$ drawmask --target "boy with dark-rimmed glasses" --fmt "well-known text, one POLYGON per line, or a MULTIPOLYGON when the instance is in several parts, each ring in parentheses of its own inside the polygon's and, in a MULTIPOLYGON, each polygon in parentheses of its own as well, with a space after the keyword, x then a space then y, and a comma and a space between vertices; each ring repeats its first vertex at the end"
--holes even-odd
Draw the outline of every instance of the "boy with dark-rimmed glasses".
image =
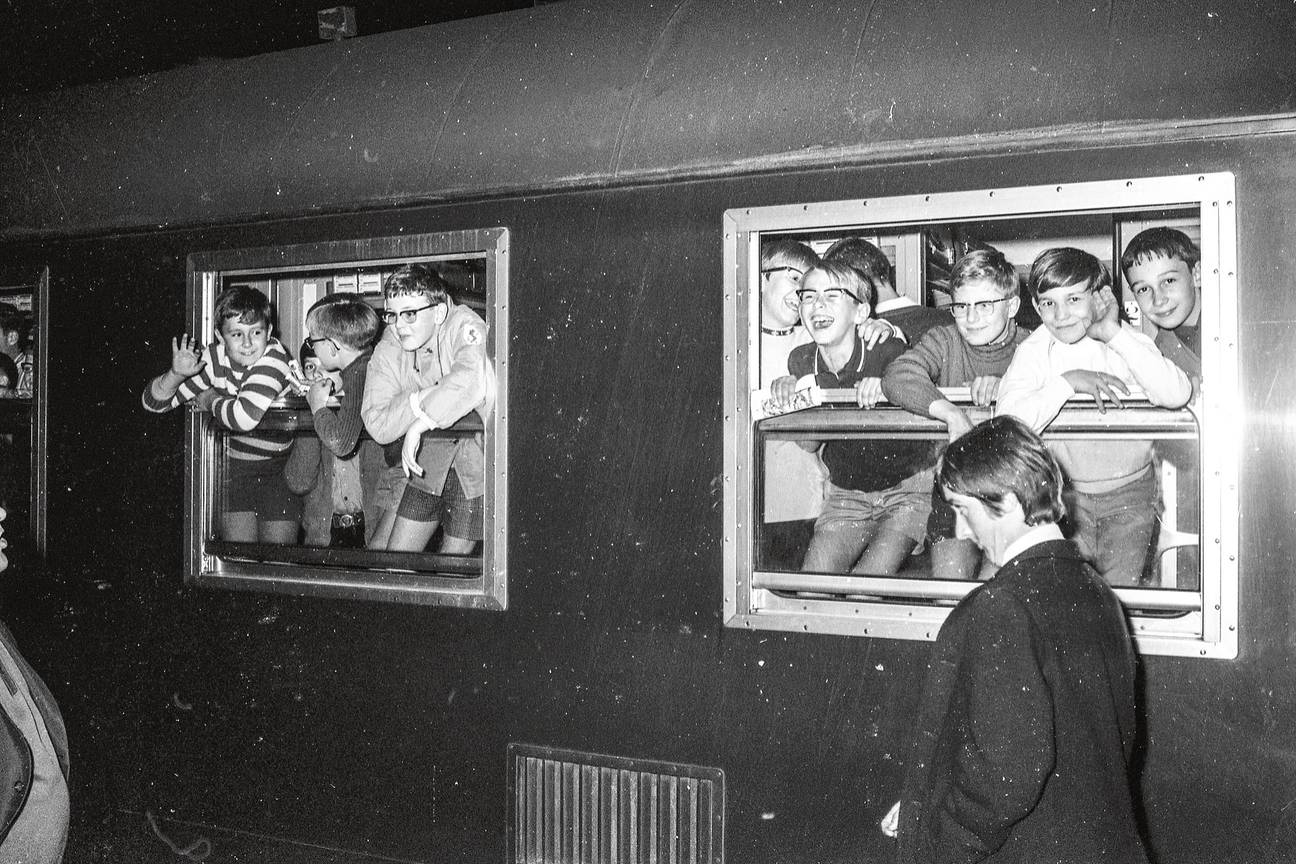
MULTIPOLYGON (((834 440, 802 442, 807 449, 818 450, 829 473, 823 510, 819 516, 801 568, 805 572, 890 574, 896 571, 923 536, 932 479, 931 470, 923 471, 930 450, 925 442, 834 440)), ((788 374, 770 386, 782 401, 794 394, 798 379, 812 375, 820 388, 853 388, 860 406, 871 409, 881 398, 881 377, 888 363, 903 351, 904 345, 895 339, 869 347, 857 328, 869 319, 874 296, 872 285, 855 269, 841 262, 822 262, 805 273, 798 294, 801 320, 815 342, 795 348, 788 359, 788 374)))
MULTIPOLYGON (((957 261, 950 273, 952 323, 930 328, 913 348, 890 364, 882 380, 883 391, 889 401, 917 415, 945 422, 950 442, 973 428, 966 411, 948 400, 938 388, 968 386, 974 405, 989 406, 996 398, 999 382, 1012 360, 1017 347, 1027 336, 1013 321, 1020 303, 1018 274, 1012 264, 996 249, 972 251, 957 261)), ((954 514, 938 488, 934 488, 927 530, 934 579, 974 579, 981 556, 972 542, 956 538, 954 514)))
POLYGON ((306 314, 307 336, 301 354, 303 368, 313 361, 320 371, 313 376, 305 397, 311 410, 315 436, 302 436, 295 442, 287 470, 290 487, 307 498, 303 519, 308 545, 326 545, 339 548, 364 548, 377 523, 376 486, 382 463, 381 447, 362 436, 361 406, 369 360, 380 331, 379 317, 365 301, 353 293, 332 293, 315 303, 306 314), (329 506, 315 514, 315 496, 322 496, 329 506), (331 397, 337 397, 338 409, 328 407, 331 397))
POLYGON ((482 536, 483 497, 485 488, 483 437, 480 432, 452 437, 422 437, 428 430, 449 428, 474 409, 487 422, 495 401, 495 379, 487 348, 487 328, 481 317, 469 307, 454 302, 447 281, 430 265, 404 265, 389 277, 384 288, 386 328, 370 359, 361 412, 367 430, 382 445, 400 443, 399 455, 389 448, 388 469, 378 491, 379 498, 392 503, 381 511, 369 548, 399 551, 423 551, 439 525, 444 529, 439 552, 456 555, 470 554, 482 536))

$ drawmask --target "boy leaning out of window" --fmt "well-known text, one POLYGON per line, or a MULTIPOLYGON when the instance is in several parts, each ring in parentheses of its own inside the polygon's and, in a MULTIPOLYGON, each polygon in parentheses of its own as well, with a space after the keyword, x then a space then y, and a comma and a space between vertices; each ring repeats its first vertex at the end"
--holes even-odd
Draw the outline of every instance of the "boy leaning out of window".
POLYGON ((400 454, 388 450, 387 469, 379 486, 382 511, 369 548, 423 552, 440 525, 443 535, 438 552, 453 555, 469 555, 482 538, 485 480, 482 432, 424 437, 430 430, 447 429, 473 411, 488 422, 495 403, 495 375, 487 350, 487 329, 484 320, 469 307, 455 302, 445 279, 431 266, 411 263, 391 274, 384 288, 386 328, 370 359, 362 407, 363 422, 374 440, 385 445, 401 441, 400 454))
POLYGON ((216 302, 217 339, 204 349, 187 334, 173 341, 171 366, 144 389, 143 402, 145 409, 159 414, 189 402, 210 413, 217 425, 229 431, 226 499, 221 518, 222 535, 226 540, 284 545, 297 543, 301 505, 300 498, 289 490, 284 473, 292 438, 290 433, 257 429, 270 406, 290 385, 290 354, 272 334, 273 308, 265 294, 251 286, 237 285, 222 290, 216 302))
MULTIPOLYGON (((1133 386, 1141 387, 1149 402, 1158 407, 1179 408, 1188 403, 1193 390, 1185 372, 1161 354, 1152 340, 1121 320, 1108 271, 1093 255, 1075 248, 1054 248, 1041 253, 1032 264, 1027 286, 1043 324, 1018 347, 1016 355, 1000 383, 996 413, 1016 416, 1038 432, 1048 427, 1071 396, 1089 394, 1103 412, 1109 402, 1119 409, 1133 386)), ((1049 443, 1069 478, 1068 501, 1075 542, 1110 584, 1130 586, 1143 582, 1161 502, 1153 464, 1153 448, 1150 440, 1066 439, 1049 443)))

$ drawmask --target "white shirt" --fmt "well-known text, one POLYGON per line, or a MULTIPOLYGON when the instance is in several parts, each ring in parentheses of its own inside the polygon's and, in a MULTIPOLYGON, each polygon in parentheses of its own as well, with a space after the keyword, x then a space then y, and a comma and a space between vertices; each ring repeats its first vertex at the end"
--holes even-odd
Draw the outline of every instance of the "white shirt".
POLYGON ((1010 561, 1018 555, 1036 545, 1065 538, 1057 524, 1052 522, 1030 527, 1027 532, 1012 542, 1004 549, 1002 562, 996 562, 1002 565, 1010 561))

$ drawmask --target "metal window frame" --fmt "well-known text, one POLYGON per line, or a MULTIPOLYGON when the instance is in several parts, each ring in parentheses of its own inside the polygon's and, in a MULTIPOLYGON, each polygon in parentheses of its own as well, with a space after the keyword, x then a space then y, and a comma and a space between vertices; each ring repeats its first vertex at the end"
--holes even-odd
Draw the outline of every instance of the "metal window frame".
MULTIPOLYGON (((931 580, 868 580, 869 594, 890 593, 885 601, 791 598, 771 592, 780 575, 754 571, 753 431, 748 396, 758 378, 759 248, 761 234, 836 230, 874 233, 927 224, 1103 212, 1198 208, 1202 230, 1202 376, 1210 382, 1196 408, 1201 456, 1201 584, 1199 608, 1169 619, 1136 612, 1130 616, 1138 649, 1149 654, 1233 659, 1238 652, 1238 478, 1242 435, 1238 348, 1236 199, 1234 174, 1222 172, 963 191, 733 209, 723 215, 725 354, 724 383, 724 460, 723 619, 731 627, 922 640, 933 640, 955 600, 973 586, 944 582, 949 599, 914 599, 933 589, 931 580)), ((1117 593, 1130 608, 1155 604, 1154 591, 1118 588, 1117 593)))
POLYGON ((481 573, 469 576, 407 570, 409 556, 392 553, 402 567, 355 566, 355 555, 336 555, 338 566, 241 560, 225 553, 229 544, 211 542, 216 487, 214 450, 215 434, 208 415, 190 410, 186 418, 187 464, 185 482, 186 581, 212 588, 500 610, 507 609, 507 494, 509 229, 503 227, 195 253, 188 257, 186 315, 192 333, 201 335, 204 342, 214 330, 214 299, 223 276, 422 262, 480 257, 486 262, 486 317, 497 384, 497 403, 490 422, 484 425, 485 465, 487 487, 484 514, 481 573))

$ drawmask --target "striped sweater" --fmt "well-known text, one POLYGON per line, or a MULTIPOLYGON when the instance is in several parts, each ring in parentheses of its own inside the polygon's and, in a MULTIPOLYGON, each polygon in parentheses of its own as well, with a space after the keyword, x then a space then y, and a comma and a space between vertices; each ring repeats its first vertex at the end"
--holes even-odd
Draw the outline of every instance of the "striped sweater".
MULTIPOLYGON (((271 338, 262 357, 249 368, 238 367, 230 360, 223 343, 218 340, 204 350, 204 366, 198 373, 182 382, 170 400, 158 400, 152 394, 151 384, 144 389, 143 404, 148 411, 162 413, 191 400, 205 390, 214 388, 222 395, 213 402, 211 411, 217 425, 237 433, 251 433, 257 428, 269 407, 289 386, 289 354, 277 339, 271 338)), ((292 444, 292 433, 277 431, 229 435, 229 454, 231 458, 250 460, 268 459, 286 452, 292 444)))

